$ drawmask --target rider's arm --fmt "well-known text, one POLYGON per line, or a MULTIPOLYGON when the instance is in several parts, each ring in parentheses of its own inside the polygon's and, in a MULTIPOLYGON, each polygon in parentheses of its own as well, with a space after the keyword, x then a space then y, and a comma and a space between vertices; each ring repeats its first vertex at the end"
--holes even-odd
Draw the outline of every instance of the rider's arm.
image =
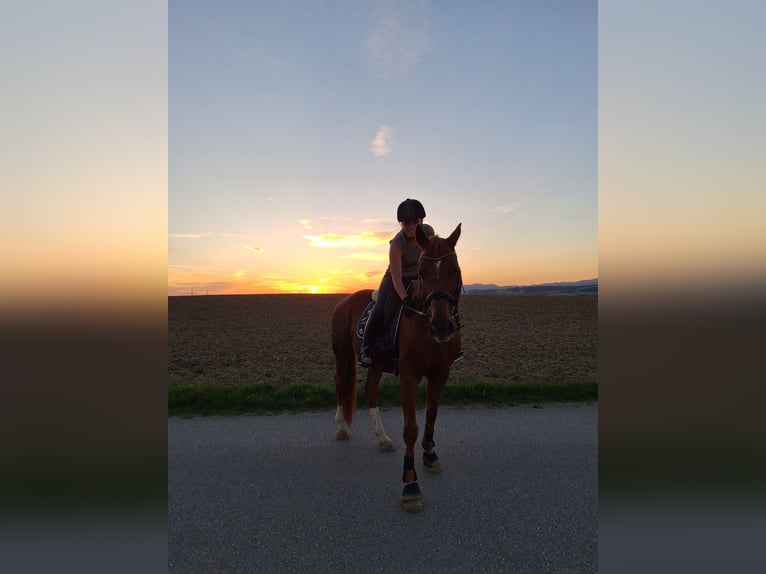
POLYGON ((402 255, 401 248, 397 242, 392 242, 389 251, 389 265, 393 286, 402 301, 408 295, 403 284, 402 273, 402 255))

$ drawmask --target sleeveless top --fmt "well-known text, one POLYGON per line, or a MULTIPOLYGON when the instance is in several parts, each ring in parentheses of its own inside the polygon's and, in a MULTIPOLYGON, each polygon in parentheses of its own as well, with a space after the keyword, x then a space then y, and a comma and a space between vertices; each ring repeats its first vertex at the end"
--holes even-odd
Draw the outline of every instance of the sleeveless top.
MULTIPOLYGON (((418 269, 417 264, 422 250, 417 243, 413 246, 409 244, 403 231, 400 230, 389 243, 392 244, 396 241, 399 245, 402 253, 402 279, 405 285, 410 281, 417 279, 418 273, 418 269)), ((390 265, 387 271, 390 274, 390 265)))

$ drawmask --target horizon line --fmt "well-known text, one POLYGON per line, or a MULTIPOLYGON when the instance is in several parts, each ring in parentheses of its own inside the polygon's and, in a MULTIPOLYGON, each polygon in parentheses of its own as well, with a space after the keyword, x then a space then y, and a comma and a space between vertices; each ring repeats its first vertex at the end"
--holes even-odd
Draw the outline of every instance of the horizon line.
MULTIPOLYGON (((237 293, 211 293, 207 290, 202 289, 198 291, 190 288, 190 292, 167 294, 168 297, 205 296, 252 296, 275 295, 347 295, 363 289, 357 289, 350 291, 316 292, 308 291, 282 291, 258 293, 247 292, 237 293)), ((528 288, 552 285, 573 284, 591 281, 599 281, 598 277, 569 281, 553 281, 541 283, 536 283, 520 285, 499 285, 492 283, 472 283, 464 285, 464 289, 479 286, 485 286, 498 289, 515 288, 528 288)), ((376 290, 371 287, 367 289, 376 290)))

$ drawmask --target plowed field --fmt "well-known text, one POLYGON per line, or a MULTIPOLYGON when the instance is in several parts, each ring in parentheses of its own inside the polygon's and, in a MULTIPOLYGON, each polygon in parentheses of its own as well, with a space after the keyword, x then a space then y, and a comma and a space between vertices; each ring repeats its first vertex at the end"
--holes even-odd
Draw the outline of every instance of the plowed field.
MULTIPOLYGON (((330 318, 334 307, 343 295, 239 295, 235 296, 190 296, 168 297, 169 358, 168 356, 169 385, 207 383, 224 385, 260 382, 282 385, 293 383, 334 383, 334 358, 330 341, 330 318)), ((465 359, 452 367, 450 383, 485 381, 512 382, 568 382, 597 380, 597 298, 588 296, 513 296, 463 295, 459 301, 465 359)), ((359 368, 358 379, 362 380, 365 371, 359 368)))

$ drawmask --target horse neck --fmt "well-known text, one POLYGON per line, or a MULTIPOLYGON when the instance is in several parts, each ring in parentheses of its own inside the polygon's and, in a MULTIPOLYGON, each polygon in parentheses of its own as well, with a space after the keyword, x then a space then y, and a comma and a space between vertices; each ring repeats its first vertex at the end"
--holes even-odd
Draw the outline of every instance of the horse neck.
POLYGON ((421 306, 423 301, 422 284, 419 276, 417 279, 412 282, 409 295, 411 300, 418 306, 421 306))

